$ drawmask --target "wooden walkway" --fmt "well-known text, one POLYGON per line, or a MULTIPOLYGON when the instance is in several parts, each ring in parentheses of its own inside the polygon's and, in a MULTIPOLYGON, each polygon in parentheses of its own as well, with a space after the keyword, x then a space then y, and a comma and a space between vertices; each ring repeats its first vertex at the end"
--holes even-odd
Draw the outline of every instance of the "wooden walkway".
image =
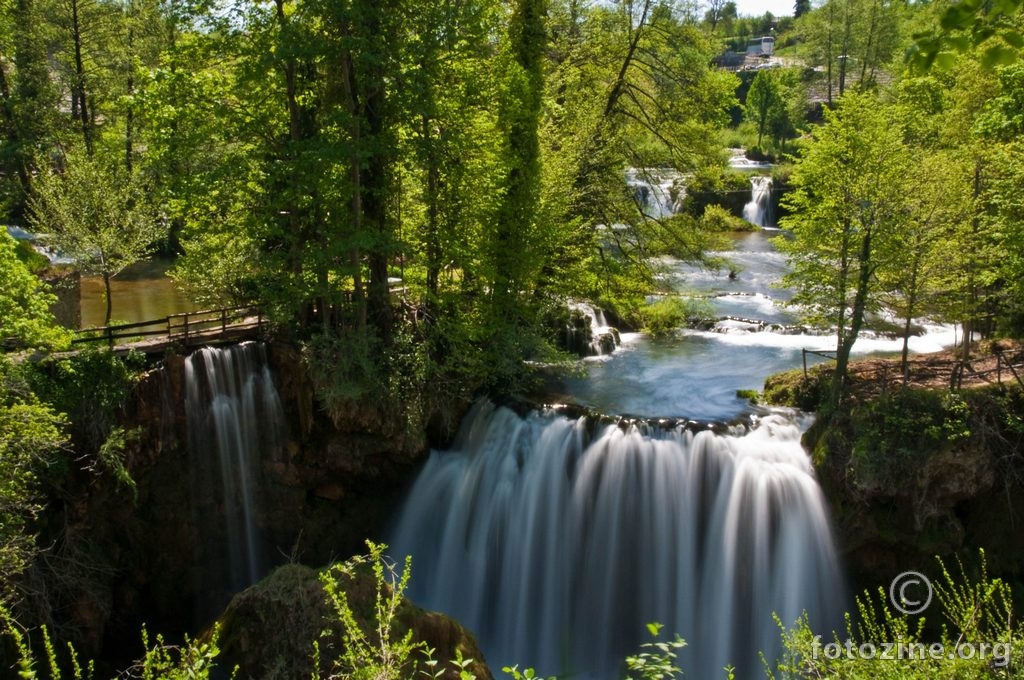
POLYGON ((266 330, 266 320, 258 307, 246 306, 174 314, 163 318, 140 322, 82 329, 76 332, 71 344, 105 343, 116 353, 126 353, 133 350, 149 354, 158 354, 172 348, 186 349, 204 345, 228 343, 261 338, 266 330))

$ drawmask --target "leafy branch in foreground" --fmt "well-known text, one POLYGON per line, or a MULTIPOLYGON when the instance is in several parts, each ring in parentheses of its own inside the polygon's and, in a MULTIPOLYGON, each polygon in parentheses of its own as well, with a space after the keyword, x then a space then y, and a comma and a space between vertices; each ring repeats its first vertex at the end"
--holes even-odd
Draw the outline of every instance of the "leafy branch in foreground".
POLYGON ((941 576, 934 584, 934 597, 946 620, 937 638, 928 639, 924 617, 918 618, 893 610, 884 587, 857 598, 859 620, 856 624, 848 613, 846 620, 846 640, 841 640, 838 633, 829 641, 813 633, 806 615, 791 629, 783 632, 784 655, 777 665, 778 677, 768 669, 768 677, 830 678, 836 680, 855 680, 879 678, 922 680, 935 677, 969 679, 1021 677, 1019 669, 1024 660, 1024 628, 1014 622, 1011 588, 1005 581, 988 576, 984 554, 981 550, 977 576, 972 579, 959 561, 959 574, 953 575, 942 560, 938 560, 941 576))
MULTIPOLYGON (((355 557, 343 563, 335 564, 320 575, 321 582, 343 628, 344 651, 334 664, 329 679, 342 678, 356 680, 399 680, 404 677, 414 651, 424 650, 424 645, 413 641, 413 630, 408 630, 400 639, 394 639, 394 625, 411 573, 411 557, 407 557, 400 575, 384 554, 386 546, 368 541, 369 554, 355 557), (358 570, 364 569, 368 563, 374 575, 375 593, 372 611, 356 613, 353 608, 345 587, 355 582, 358 570)), ((314 642, 314 658, 319 660, 319 645, 314 642)), ((317 679, 321 678, 318 662, 312 676, 317 679)))

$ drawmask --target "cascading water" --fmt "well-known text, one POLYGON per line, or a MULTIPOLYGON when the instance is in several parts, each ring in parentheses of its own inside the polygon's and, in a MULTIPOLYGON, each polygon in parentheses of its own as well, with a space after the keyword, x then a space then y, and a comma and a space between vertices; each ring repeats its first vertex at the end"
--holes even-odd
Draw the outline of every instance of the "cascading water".
POLYGON ((492 668, 508 664, 532 665, 544 674, 569 673, 580 677, 617 678, 622 660, 644 641, 646 623, 660 622, 690 643, 681 658, 687 678, 721 677, 724 665, 735 665, 739 679, 754 677, 760 668, 759 651, 771 659, 780 651, 780 632, 771 614, 791 625, 804 610, 823 632, 839 624, 844 592, 822 495, 799 443, 800 427, 782 415, 767 415, 752 431, 720 435, 706 429, 695 433, 686 427, 606 424, 536 412, 525 418, 483 401, 470 413, 452 450, 433 452, 409 495, 392 538, 392 553, 413 555, 412 597, 420 604, 448 612, 477 633, 492 668))
POLYGON ((582 357, 590 357, 611 354, 620 343, 620 336, 617 330, 609 325, 603 311, 586 303, 578 302, 570 302, 568 306, 570 311, 570 323, 566 326, 564 334, 564 346, 571 351, 582 357))
POLYGON ((666 168, 660 169, 629 169, 626 173, 627 185, 632 189, 636 201, 645 216, 656 219, 660 219, 673 215, 678 211, 685 193, 682 177, 677 171, 666 168))
POLYGON ((201 569, 207 572, 204 580, 211 589, 231 594, 254 583, 263 576, 265 556, 257 525, 257 491, 260 461, 285 441, 285 418, 266 358, 264 345, 248 342, 225 348, 205 348, 191 354, 185 361, 186 411, 196 504, 219 516, 217 522, 200 511, 200 526, 211 538, 202 542, 201 569))
POLYGON ((772 180, 771 176, 751 176, 752 194, 751 201, 746 204, 743 209, 743 218, 756 226, 765 227, 771 226, 771 202, 772 180))

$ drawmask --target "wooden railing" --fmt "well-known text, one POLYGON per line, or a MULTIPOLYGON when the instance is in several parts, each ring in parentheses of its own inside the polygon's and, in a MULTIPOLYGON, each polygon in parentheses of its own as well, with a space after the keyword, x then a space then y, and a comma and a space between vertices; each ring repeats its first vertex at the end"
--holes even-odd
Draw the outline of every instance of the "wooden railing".
POLYGON ((123 343, 143 341, 147 339, 162 339, 187 345, 193 342, 206 342, 230 335, 254 333, 258 335, 264 330, 265 322, 261 309, 251 306, 205 310, 174 314, 158 319, 132 323, 89 328, 76 331, 73 343, 107 342, 112 347, 117 340, 123 343))

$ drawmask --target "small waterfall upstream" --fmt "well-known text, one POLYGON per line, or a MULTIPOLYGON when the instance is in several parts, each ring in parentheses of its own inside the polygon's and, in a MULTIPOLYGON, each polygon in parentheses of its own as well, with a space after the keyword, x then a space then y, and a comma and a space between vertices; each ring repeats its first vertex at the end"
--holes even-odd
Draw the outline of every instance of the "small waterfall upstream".
POLYGON ((411 595, 419 604, 449 613, 477 633, 492 669, 508 664, 536 667, 540 673, 593 678, 620 677, 620 663, 648 639, 644 624, 658 622, 688 640, 680 660, 688 678, 725 677, 722 668, 731 663, 742 680, 760 675, 759 650, 772 660, 780 651, 780 632, 771 614, 791 625, 804 610, 823 633, 841 624, 844 590, 822 494, 799 442, 801 428, 789 416, 767 415, 749 432, 737 426, 731 434, 717 434, 707 429, 598 422, 535 412, 526 417, 481 401, 468 416, 451 451, 433 451, 408 497, 390 542, 393 555, 413 555, 411 595))
POLYGON ((193 477, 193 490, 201 532, 206 535, 201 542, 200 569, 205 572, 200 578, 215 591, 232 594, 254 583, 264 575, 266 556, 257 523, 260 461, 285 441, 285 418, 262 343, 248 342, 225 348, 204 348, 193 353, 185 360, 186 412, 193 477))
POLYGON ((761 227, 772 226, 771 204, 772 178, 768 176, 751 176, 752 194, 751 201, 746 204, 743 209, 743 218, 754 225, 761 227))
POLYGON ((649 169, 639 169, 631 168, 626 171, 626 182, 633 192, 636 203, 646 217, 656 219, 662 219, 678 212, 685 194, 685 189, 681 174, 669 168, 649 169))
POLYGON ((562 343, 565 348, 581 357, 589 357, 606 355, 615 351, 621 340, 618 330, 610 326, 602 310, 584 302, 570 302, 568 306, 570 313, 570 320, 563 333, 562 343))

